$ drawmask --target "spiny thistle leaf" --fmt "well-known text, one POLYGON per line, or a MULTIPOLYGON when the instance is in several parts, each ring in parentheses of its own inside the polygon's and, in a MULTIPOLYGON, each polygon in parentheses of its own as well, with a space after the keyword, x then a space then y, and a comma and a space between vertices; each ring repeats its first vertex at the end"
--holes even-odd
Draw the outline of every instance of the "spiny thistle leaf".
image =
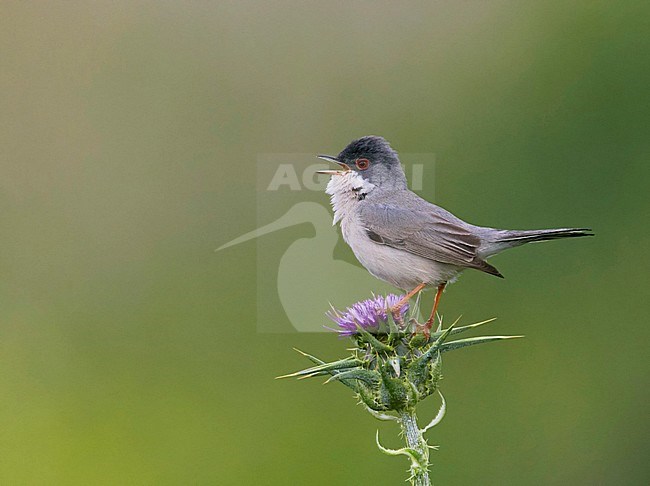
POLYGON ((399 418, 393 415, 391 415, 379 412, 369 407, 366 403, 362 401, 361 404, 363 404, 367 412, 369 413, 379 420, 384 421, 399 421, 399 418))
POLYGON ((446 412, 446 402, 442 393, 438 389, 438 393, 442 401, 441 405, 437 414, 427 426, 420 430, 422 434, 423 434, 438 424, 443 419, 446 412))
POLYGON ((447 352, 453 350, 458 349, 469 346, 491 342, 503 340, 515 339, 525 337, 522 335, 516 335, 512 336, 486 336, 462 339, 448 342, 443 344, 440 348, 440 352, 447 352))
MULTIPOLYGON (((487 324, 496 320, 496 318, 493 318, 475 323, 459 327, 454 327, 460 319, 460 317, 451 325, 455 328, 451 331, 451 335, 459 334, 478 327, 487 324)), ((444 331, 439 331, 432 333, 430 337, 429 342, 434 342, 444 331)))
POLYGON ((440 348, 442 344, 445 340, 450 334, 453 329, 452 325, 440 334, 434 343, 418 358, 414 360, 411 366, 412 368, 423 369, 434 356, 440 348))
MULTIPOLYGON (((304 352, 296 348, 292 348, 297 352, 308 358, 309 360, 318 365, 325 364, 325 362, 314 356, 304 352)), ((350 388, 355 392, 359 393, 358 382, 351 380, 340 379, 339 381, 346 386, 350 388)), ((336 372, 330 370, 329 374, 335 374, 336 372)))
POLYGON ((333 374, 325 383, 326 384, 334 380, 358 380, 363 382, 369 385, 377 385, 380 380, 380 375, 377 371, 371 370, 366 370, 359 368, 348 371, 345 371, 333 374))
POLYGON ((316 364, 324 364, 325 362, 314 356, 300 350, 296 348, 292 348, 296 351, 306 357, 311 361, 316 364))
POLYGON ((391 352, 395 349, 391 346, 383 343, 370 333, 361 327, 362 326, 357 325, 357 331, 362 338, 366 342, 373 348, 377 351, 391 352))
POLYGON ((332 371, 343 369, 356 368, 362 363, 359 359, 353 358, 347 358, 328 363, 323 363, 310 368, 289 374, 276 377, 278 379, 293 377, 303 377, 316 376, 316 375, 328 373, 332 371))
POLYGON ((405 455, 409 457, 415 467, 422 467, 422 453, 412 448, 406 447, 398 449, 390 449, 382 446, 379 440, 379 430, 377 430, 376 435, 376 443, 379 449, 384 453, 388 455, 394 456, 401 455, 405 455))

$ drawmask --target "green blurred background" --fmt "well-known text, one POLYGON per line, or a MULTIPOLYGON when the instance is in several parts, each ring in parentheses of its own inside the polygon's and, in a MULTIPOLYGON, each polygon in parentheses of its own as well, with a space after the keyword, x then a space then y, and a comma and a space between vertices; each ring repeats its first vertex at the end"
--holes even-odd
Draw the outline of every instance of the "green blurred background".
MULTIPOLYGON (((387 446, 399 445, 394 424, 379 424, 356 405, 347 388, 318 382, 273 381, 273 377, 306 365, 292 346, 329 358, 342 357, 346 343, 329 334, 261 333, 257 331, 255 242, 214 254, 216 247, 256 227, 256 162, 258 153, 335 153, 353 138, 371 133, 386 136, 400 152, 436 154, 435 183, 421 192, 472 223, 515 228, 593 226, 598 238, 528 246, 493 259, 506 280, 468 271, 445 295, 441 307, 446 316, 464 315, 463 323, 498 315, 489 332, 526 334, 525 340, 469 349, 447 356, 443 389, 449 405, 448 415, 429 440, 443 447, 432 456, 437 484, 480 485, 648 485, 648 357, 649 141, 650 9, 646 1, 587 1, 394 2, 2 2, 0 9, 1 232, 0 272, 0 484, 290 484, 345 485, 404 484, 407 460, 380 455, 373 442, 377 426, 387 446)), ((264 244, 279 248, 312 233, 305 225, 264 237, 264 244)), ((286 317, 277 305, 260 318, 282 322, 286 317)), ((353 263, 350 250, 339 242, 337 256, 353 263)), ((437 405, 433 399, 421 413, 433 414, 437 405)))

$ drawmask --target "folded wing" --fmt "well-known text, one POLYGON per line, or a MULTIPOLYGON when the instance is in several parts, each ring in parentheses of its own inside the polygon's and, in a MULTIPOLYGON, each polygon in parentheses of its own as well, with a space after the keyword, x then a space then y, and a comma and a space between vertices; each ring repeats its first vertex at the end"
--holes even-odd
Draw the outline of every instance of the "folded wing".
POLYGON ((379 204, 366 201, 360 209, 359 215, 368 235, 374 242, 411 253, 433 261, 469 268, 474 268, 496 276, 503 277, 497 269, 476 255, 481 242, 477 236, 473 235, 463 222, 441 208, 431 205, 429 210, 418 210, 403 208, 388 204, 379 204))

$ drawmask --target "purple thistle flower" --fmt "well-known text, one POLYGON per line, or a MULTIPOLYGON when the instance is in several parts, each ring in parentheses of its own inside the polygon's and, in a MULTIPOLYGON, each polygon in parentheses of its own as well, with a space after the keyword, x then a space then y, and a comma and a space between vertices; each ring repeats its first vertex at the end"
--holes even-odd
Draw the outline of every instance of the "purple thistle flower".
MULTIPOLYGON (((386 324, 388 320, 389 309, 398 303, 403 296, 399 296, 394 294, 388 294, 386 297, 382 296, 378 296, 358 302, 347 308, 345 312, 338 311, 334 307, 326 313, 326 316, 336 323, 340 329, 336 331, 342 336, 351 336, 357 333, 357 326, 367 330, 378 330, 381 324, 386 324)), ((409 307, 408 302, 400 308, 400 317, 403 319, 409 307)))

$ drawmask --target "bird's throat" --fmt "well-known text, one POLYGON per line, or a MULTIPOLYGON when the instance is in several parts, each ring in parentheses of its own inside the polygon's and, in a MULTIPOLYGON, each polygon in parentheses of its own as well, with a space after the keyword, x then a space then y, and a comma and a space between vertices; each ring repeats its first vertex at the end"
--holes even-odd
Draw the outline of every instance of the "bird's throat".
POLYGON ((340 175, 332 175, 325 192, 331 196, 331 202, 334 212, 334 224, 344 219, 351 214, 366 197, 375 187, 374 185, 353 171, 349 171, 340 175))

